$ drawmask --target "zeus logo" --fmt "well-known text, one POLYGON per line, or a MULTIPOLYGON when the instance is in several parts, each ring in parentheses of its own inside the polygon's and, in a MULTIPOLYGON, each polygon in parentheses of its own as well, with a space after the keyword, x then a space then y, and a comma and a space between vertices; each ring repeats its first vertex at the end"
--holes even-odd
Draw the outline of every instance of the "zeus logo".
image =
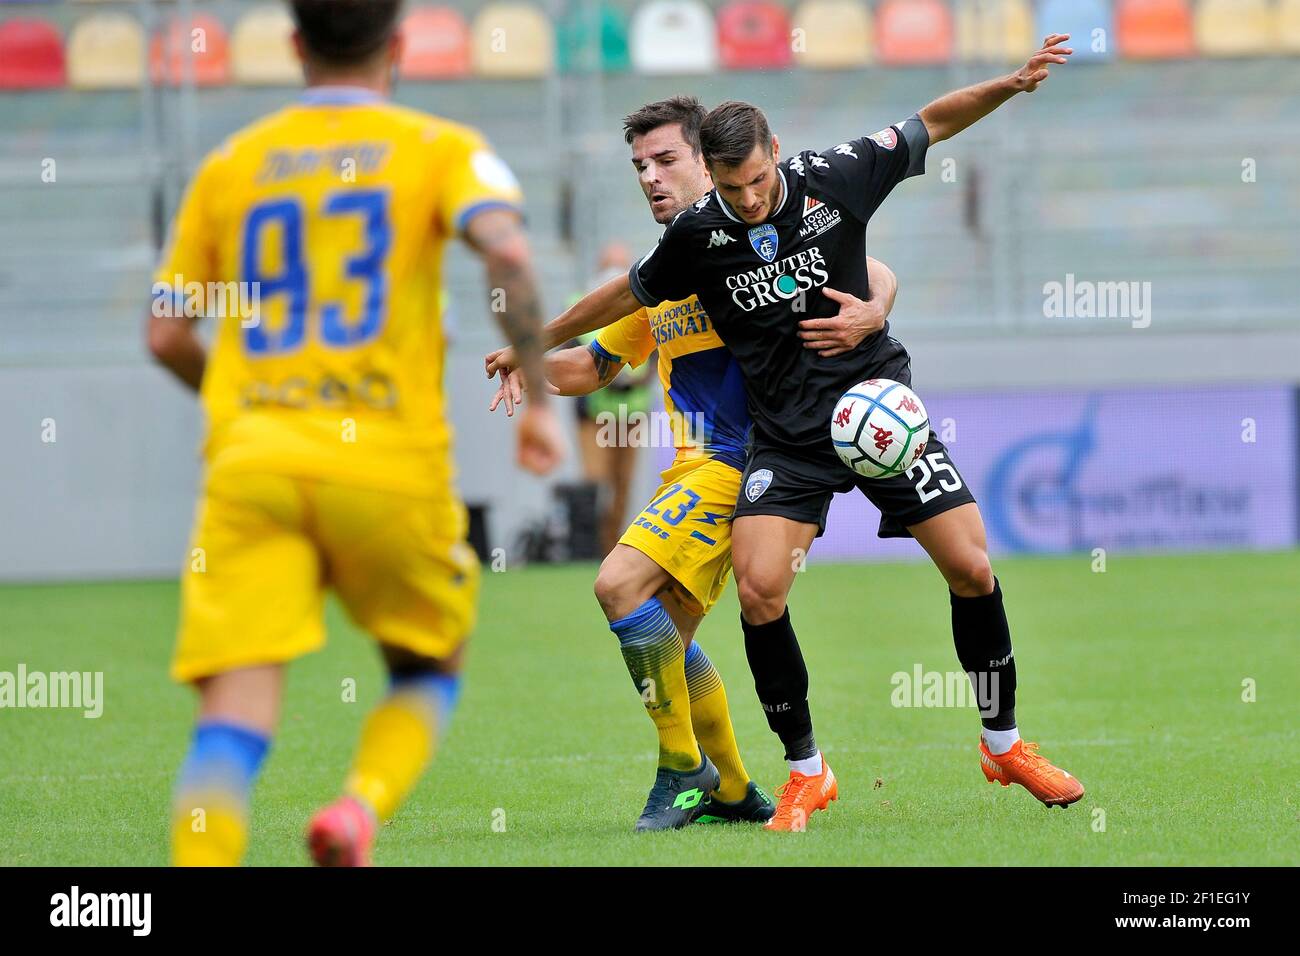
POLYGON ((720 520, 726 522, 730 517, 730 513, 715 513, 705 510, 703 517, 698 517, 694 520, 713 526, 716 526, 720 520))
POLYGON ((726 278, 726 284, 736 305, 744 311, 749 312, 763 306, 793 299, 802 292, 824 285, 830 277, 819 249, 815 247, 789 256, 775 262, 726 278))

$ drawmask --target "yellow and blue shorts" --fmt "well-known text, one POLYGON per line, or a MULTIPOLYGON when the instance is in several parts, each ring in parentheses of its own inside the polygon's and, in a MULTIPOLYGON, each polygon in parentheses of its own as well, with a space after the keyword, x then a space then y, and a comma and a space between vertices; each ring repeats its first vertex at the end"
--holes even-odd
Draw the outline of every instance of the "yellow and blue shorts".
POLYGON ((741 472, 733 466, 715 458, 701 458, 678 463, 661 474, 662 483, 651 502, 639 513, 620 539, 620 543, 634 548, 646 555, 674 578, 673 593, 688 612, 699 617, 707 613, 723 593, 731 568, 731 521, 741 483, 741 472))
POLYGON ((175 679, 186 682, 232 669, 289 661, 324 646, 323 603, 325 589, 333 589, 355 623, 379 641, 427 657, 444 660, 458 650, 475 624, 479 575, 478 559, 465 539, 468 514, 454 493, 419 498, 312 479, 260 473, 209 474, 196 517, 189 560, 182 573, 182 606, 178 640, 171 671, 175 679))

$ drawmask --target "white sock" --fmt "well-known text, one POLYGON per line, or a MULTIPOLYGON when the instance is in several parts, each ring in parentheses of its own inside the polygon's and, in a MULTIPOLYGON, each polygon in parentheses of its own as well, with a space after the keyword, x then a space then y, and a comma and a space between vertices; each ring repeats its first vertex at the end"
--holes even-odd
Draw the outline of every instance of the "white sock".
POLYGON ((1008 752, 1020 738, 1018 728, 1014 727, 1008 730, 994 730, 984 729, 982 735, 991 754, 998 755, 1008 752))
POLYGON ((815 776, 821 774, 823 769, 822 757, 819 750, 814 756, 800 760, 787 761, 791 770, 809 776, 815 776))

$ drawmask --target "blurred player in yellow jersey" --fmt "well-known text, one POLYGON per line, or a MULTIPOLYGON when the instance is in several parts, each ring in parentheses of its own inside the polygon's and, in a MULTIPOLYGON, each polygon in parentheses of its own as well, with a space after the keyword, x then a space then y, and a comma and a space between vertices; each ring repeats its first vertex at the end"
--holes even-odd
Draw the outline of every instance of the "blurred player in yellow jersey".
MULTIPOLYGON (((439 311, 443 245, 459 235, 483 258, 506 336, 540 375, 540 316, 529 248, 521 223, 521 192, 509 169, 471 128, 390 104, 385 99, 401 47, 395 26, 401 0, 294 0, 295 40, 309 87, 298 102, 236 133, 204 160, 183 201, 158 271, 148 335, 152 353, 182 381, 200 391, 208 421, 205 484, 193 531, 192 560, 183 577, 181 622, 171 673, 199 690, 200 706, 193 742, 177 783, 172 830, 173 861, 182 865, 234 865, 246 845, 249 793, 277 722, 284 664, 323 645, 322 590, 332 587, 355 622, 376 638, 392 679, 388 695, 368 716, 341 798, 315 815, 306 834, 314 860, 327 865, 366 864, 377 825, 393 813, 428 763, 455 704, 463 645, 475 621, 478 569, 455 486, 442 382, 444 348, 439 311), (225 290, 210 354, 194 331, 196 315, 214 312, 214 290, 225 290)), ((564 454, 562 434, 551 407, 533 407, 517 430, 519 464, 536 474, 548 472, 564 454)))
MULTIPOLYGON (((659 488, 603 562, 595 584, 596 595, 619 642, 628 670, 660 737, 657 776, 636 829, 675 829, 699 819, 762 822, 773 816, 774 804, 750 779, 738 752, 721 677, 693 637, 702 619, 721 596, 731 569, 731 517, 740 489, 751 422, 741 372, 695 296, 642 309, 601 330, 592 344, 548 355, 545 370, 553 391, 568 395, 585 394, 608 385, 625 365, 639 366, 658 349, 658 369, 677 453, 659 488)), ((705 110, 694 97, 676 97, 644 106, 625 119, 624 130, 641 185, 656 221, 666 224, 713 188, 701 154, 699 133, 705 110)), ((842 306, 839 316, 801 322, 806 346, 829 356, 849 350, 884 324, 897 290, 896 278, 883 264, 869 259, 871 302, 828 291, 842 306)), ((548 345, 567 340, 564 316, 548 325, 548 345)), ((489 355, 489 362, 512 368, 516 358, 506 350, 489 355)), ((520 374, 510 373, 510 400, 522 399, 520 374)), ((492 408, 506 397, 507 385, 501 386, 492 408)))

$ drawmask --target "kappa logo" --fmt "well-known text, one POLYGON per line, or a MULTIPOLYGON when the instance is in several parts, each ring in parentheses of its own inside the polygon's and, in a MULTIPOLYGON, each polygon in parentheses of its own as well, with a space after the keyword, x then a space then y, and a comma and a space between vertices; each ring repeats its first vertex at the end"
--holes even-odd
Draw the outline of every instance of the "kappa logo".
POLYGON ((745 490, 746 497, 751 503, 757 500, 767 489, 773 481, 773 472, 769 469, 759 469, 752 474, 746 483, 745 490))
POLYGON ((728 243, 736 241, 735 239, 723 230, 714 230, 711 235, 709 240, 708 247, 712 248, 724 245, 728 243))
POLYGON ((856 160, 858 158, 857 154, 850 143, 842 143, 834 147, 833 152, 840 155, 845 155, 851 157, 856 160))
POLYGON ((750 229, 748 233, 749 242, 756 253, 768 263, 773 262, 777 257, 779 241, 777 231, 773 225, 766 223, 750 229))

